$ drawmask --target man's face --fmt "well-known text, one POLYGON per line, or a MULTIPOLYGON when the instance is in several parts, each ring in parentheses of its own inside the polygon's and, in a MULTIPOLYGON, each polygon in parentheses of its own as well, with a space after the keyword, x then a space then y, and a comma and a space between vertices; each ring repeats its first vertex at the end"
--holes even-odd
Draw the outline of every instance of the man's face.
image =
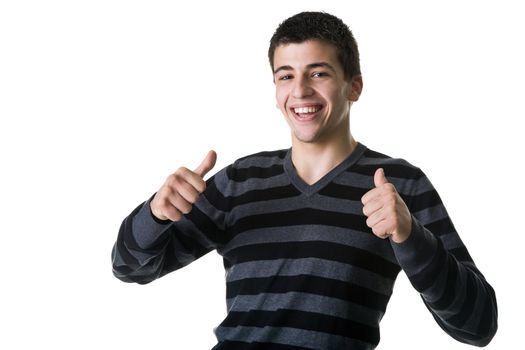
POLYGON ((281 45, 276 48, 274 55, 274 80, 276 87, 276 97, 278 106, 287 120, 292 132, 292 138, 296 141, 307 143, 324 143, 347 134, 350 104, 358 99, 361 89, 361 80, 360 76, 350 82, 345 81, 343 67, 338 61, 335 45, 318 40, 310 40, 302 43, 281 45))

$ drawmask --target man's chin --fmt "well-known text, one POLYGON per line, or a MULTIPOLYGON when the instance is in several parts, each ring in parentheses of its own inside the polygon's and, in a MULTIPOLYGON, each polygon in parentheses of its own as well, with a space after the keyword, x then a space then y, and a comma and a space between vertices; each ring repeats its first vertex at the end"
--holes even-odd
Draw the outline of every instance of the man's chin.
POLYGON ((309 134, 311 135, 303 134, 294 134, 294 138, 296 142, 298 142, 306 144, 314 144, 319 142, 319 138, 317 134, 309 134))

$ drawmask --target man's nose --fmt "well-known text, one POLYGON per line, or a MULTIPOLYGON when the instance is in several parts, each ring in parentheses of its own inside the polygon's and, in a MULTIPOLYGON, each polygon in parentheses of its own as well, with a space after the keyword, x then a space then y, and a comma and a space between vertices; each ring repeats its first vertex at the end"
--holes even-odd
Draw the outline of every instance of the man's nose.
POLYGON ((296 98, 303 98, 311 95, 313 91, 307 79, 306 79, 302 77, 299 77, 295 79, 293 89, 293 97, 296 98))

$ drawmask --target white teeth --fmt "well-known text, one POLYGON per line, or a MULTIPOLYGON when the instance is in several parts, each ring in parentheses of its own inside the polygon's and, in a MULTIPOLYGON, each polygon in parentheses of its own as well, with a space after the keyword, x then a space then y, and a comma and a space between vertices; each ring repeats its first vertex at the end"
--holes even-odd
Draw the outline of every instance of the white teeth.
POLYGON ((321 108, 317 106, 315 107, 306 107, 294 108, 294 112, 298 114, 307 113, 314 113, 316 112, 321 108))

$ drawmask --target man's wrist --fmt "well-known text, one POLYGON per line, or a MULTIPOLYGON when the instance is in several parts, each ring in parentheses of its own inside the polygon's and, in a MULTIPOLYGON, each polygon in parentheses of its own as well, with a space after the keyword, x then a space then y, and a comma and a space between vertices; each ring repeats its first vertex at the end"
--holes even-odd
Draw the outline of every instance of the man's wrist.
POLYGON ((412 232, 412 218, 411 214, 408 218, 408 223, 404 226, 405 228, 395 233, 390 237, 393 242, 397 244, 400 244, 407 240, 410 236, 412 232))

